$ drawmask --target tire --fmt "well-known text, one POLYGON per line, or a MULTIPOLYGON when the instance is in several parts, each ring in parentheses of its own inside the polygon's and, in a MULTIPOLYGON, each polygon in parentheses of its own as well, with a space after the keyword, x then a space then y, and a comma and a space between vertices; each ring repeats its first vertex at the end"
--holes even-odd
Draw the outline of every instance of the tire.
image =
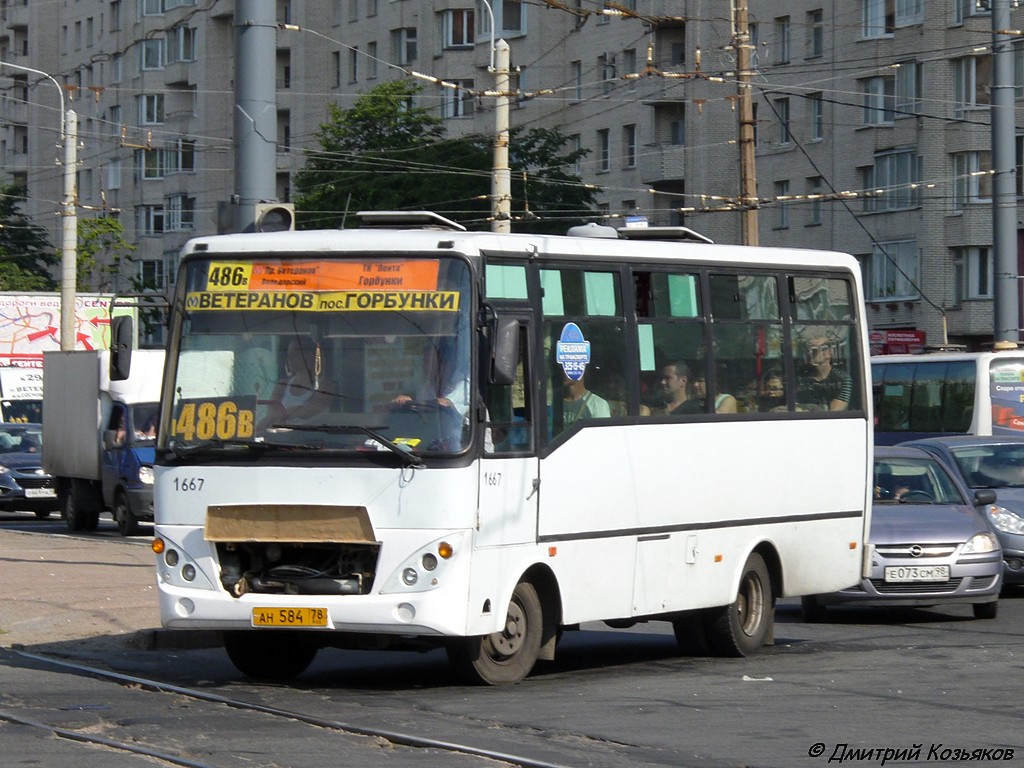
POLYGON ((284 681, 292 679, 307 669, 317 654, 318 647, 287 631, 238 630, 224 632, 224 647, 231 661, 238 670, 247 676, 260 679, 284 681))
POLYGON ((34 513, 38 519, 44 519, 49 518, 51 514, 51 510, 36 510, 34 513))
POLYGON ((474 684, 501 685, 514 684, 525 678, 532 670, 539 656, 544 630, 543 606, 533 585, 527 582, 521 582, 515 587, 508 609, 504 630, 489 635, 463 638, 453 641, 447 647, 448 656, 454 670, 466 682, 474 684))
POLYGON ((801 597, 801 619, 807 623, 820 623, 826 621, 826 606, 819 601, 814 595, 809 595, 801 597))
POLYGON ((120 490, 116 492, 113 513, 116 524, 121 535, 125 537, 139 534, 140 528, 137 518, 132 510, 127 496, 124 492, 120 490))
POLYGON ((95 531, 98 526, 99 516, 99 509, 90 509, 91 494, 85 493, 80 483, 73 481, 69 481, 60 497, 60 506, 61 516, 69 530, 73 532, 90 531, 95 531))
POLYGON ((997 618, 998 612, 998 600, 986 603, 979 603, 973 604, 973 615, 975 619, 991 620, 997 618))
POLYGON ((736 600, 730 605, 710 610, 708 616, 708 638, 712 652, 717 656, 742 657, 753 655, 773 637, 774 617, 774 595, 769 573, 762 557, 752 552, 743 568, 736 600))

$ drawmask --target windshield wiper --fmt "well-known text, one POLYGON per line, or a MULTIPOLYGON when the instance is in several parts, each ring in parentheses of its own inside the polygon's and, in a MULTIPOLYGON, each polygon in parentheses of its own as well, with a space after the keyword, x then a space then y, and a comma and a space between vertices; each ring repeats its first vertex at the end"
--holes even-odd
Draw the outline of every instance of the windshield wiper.
POLYGON ((330 434, 365 434, 383 447, 402 458, 408 466, 422 466, 424 462, 420 456, 412 453, 409 447, 394 443, 378 431, 385 427, 374 427, 351 425, 277 423, 270 426, 275 428, 312 431, 330 434))
POLYGON ((176 459, 182 459, 199 454, 204 454, 215 449, 225 449, 225 447, 245 447, 245 449, 259 449, 261 453, 269 449, 299 449, 303 451, 316 451, 322 445, 314 445, 295 442, 268 442, 264 440, 219 439, 209 440, 201 440, 197 442, 184 442, 172 438, 167 441, 167 450, 171 452, 176 459))

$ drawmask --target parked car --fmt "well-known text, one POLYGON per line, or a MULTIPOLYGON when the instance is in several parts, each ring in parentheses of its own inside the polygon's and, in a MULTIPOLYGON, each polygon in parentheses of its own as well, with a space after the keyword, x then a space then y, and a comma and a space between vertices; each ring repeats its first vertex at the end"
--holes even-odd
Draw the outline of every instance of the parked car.
POLYGON ((996 618, 1002 578, 1002 555, 997 538, 975 506, 994 502, 995 493, 987 489, 972 493, 939 459, 921 448, 876 447, 874 463, 875 492, 869 536, 871 559, 870 576, 839 592, 802 598, 802 617, 807 621, 822 621, 828 605, 853 604, 864 606, 926 606, 971 603, 975 619, 996 618))
POLYGON ((43 471, 41 462, 42 428, 40 424, 24 423, 2 423, 0 427, 0 511, 34 511, 37 517, 45 518, 58 508, 55 478, 43 471))
POLYGON ((1001 543, 1004 563, 1003 584, 1024 584, 1024 437, 957 436, 921 439, 905 443, 926 450, 940 458, 950 466, 968 488, 975 490, 990 489, 996 492, 996 502, 978 507, 1001 543))

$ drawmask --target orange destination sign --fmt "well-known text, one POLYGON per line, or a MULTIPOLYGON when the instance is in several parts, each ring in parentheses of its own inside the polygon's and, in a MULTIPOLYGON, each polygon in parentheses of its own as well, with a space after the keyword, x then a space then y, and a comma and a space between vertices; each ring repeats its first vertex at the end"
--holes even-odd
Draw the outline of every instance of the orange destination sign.
POLYGON ((279 261, 236 262, 216 261, 209 265, 207 290, 190 292, 186 297, 186 307, 191 311, 245 311, 272 310, 325 312, 340 311, 459 311, 459 292, 438 290, 439 261, 435 260, 399 260, 360 262, 323 261, 279 261))

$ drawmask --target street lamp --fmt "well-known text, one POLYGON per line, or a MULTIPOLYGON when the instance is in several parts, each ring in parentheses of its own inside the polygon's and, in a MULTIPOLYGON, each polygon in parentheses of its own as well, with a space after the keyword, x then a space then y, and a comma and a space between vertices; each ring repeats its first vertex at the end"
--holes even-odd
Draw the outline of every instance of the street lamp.
POLYGON ((61 271, 61 323, 60 343, 62 351, 72 351, 75 346, 77 227, 76 191, 77 141, 77 115, 70 107, 65 111, 63 89, 54 77, 43 71, 11 63, 0 61, 0 65, 36 74, 48 79, 57 87, 60 98, 61 122, 61 140, 63 144, 63 184, 64 194, 62 206, 62 248, 61 271))

